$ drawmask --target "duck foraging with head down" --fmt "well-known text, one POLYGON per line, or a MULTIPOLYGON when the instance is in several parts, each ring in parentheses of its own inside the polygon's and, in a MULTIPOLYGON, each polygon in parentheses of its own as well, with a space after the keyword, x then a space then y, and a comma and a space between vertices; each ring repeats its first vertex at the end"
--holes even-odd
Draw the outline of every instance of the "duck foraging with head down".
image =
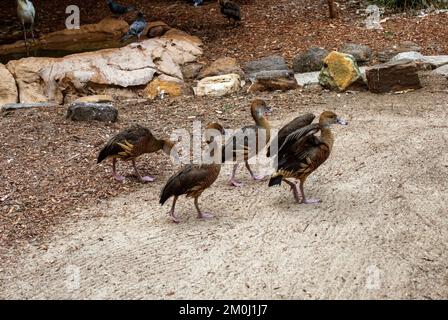
POLYGON ((136 177, 142 182, 150 182, 154 181, 154 178, 150 176, 141 176, 135 162, 136 158, 146 153, 152 153, 161 150, 167 155, 171 155, 173 150, 173 156, 177 157, 174 151, 174 142, 166 139, 162 140, 155 138, 149 129, 137 124, 120 132, 109 140, 100 152, 98 156, 97 163, 101 162, 107 158, 112 158, 113 177, 118 181, 124 181, 125 178, 116 172, 116 160, 121 159, 125 161, 132 161, 132 162, 136 177))
POLYGON ((296 201, 300 203, 313 204, 321 202, 319 199, 307 199, 304 192, 304 184, 308 176, 327 160, 332 150, 334 138, 330 128, 331 124, 336 124, 347 125, 347 122, 337 117, 335 113, 328 111, 324 111, 320 116, 319 123, 306 126, 293 132, 288 135, 279 149, 277 156, 277 171, 272 176, 269 182, 269 186, 280 185, 284 180, 291 188, 296 201), (295 183, 287 180, 287 178, 293 178, 300 181, 300 196, 295 183), (320 131, 320 136, 314 135, 320 131))
POLYGON ((178 197, 185 194, 188 197, 194 198, 194 204, 198 214, 198 219, 208 219, 213 217, 213 214, 202 212, 199 207, 198 203, 198 199, 202 193, 214 183, 218 177, 221 169, 221 164, 216 162, 214 158, 214 150, 217 149, 217 142, 213 139, 219 135, 224 135, 224 130, 222 126, 217 123, 211 123, 206 127, 208 138, 207 139, 208 147, 210 151, 211 163, 203 164, 190 164, 185 166, 168 180, 161 193, 160 200, 160 204, 163 205, 169 198, 174 197, 173 203, 169 215, 173 222, 179 223, 179 220, 176 216, 175 211, 175 207, 178 197))
POLYGON ((271 107, 267 105, 265 101, 261 99, 255 99, 251 104, 251 114, 255 122, 255 125, 246 126, 236 131, 228 140, 222 150, 222 162, 230 160, 237 161, 234 165, 231 177, 229 181, 230 185, 238 187, 243 185, 234 178, 239 165, 238 161, 243 161, 253 180, 262 180, 264 176, 254 174, 250 166, 248 161, 259 153, 268 143, 270 139, 270 125, 266 117, 268 115, 272 112, 271 107))

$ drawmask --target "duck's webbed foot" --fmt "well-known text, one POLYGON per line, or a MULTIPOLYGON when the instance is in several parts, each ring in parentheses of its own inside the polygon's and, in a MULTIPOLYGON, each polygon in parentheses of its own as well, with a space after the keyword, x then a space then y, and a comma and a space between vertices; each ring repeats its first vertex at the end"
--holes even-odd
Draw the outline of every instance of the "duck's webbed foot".
POLYGON ((194 204, 198 214, 197 218, 201 220, 207 220, 213 218, 213 215, 211 213, 203 212, 200 209, 198 203, 198 198, 196 197, 194 201, 194 204))
POLYGON ((124 182, 125 178, 124 176, 118 174, 116 170, 116 164, 117 160, 114 158, 112 163, 112 167, 113 175, 114 179, 119 182, 124 182))
POLYGON ((243 183, 242 183, 238 181, 233 177, 229 180, 229 184, 232 186, 239 187, 243 186, 243 183))
POLYGON ((198 214, 197 218, 201 220, 208 220, 213 218, 214 217, 213 214, 205 212, 202 212, 198 213, 198 214))
POLYGON ((319 199, 316 199, 308 198, 305 196, 304 189, 304 181, 303 179, 300 183, 300 191, 302 196, 302 200, 301 203, 306 204, 317 204, 323 202, 319 199))
POLYGON ((177 224, 180 223, 180 220, 176 215, 174 211, 170 211, 169 214, 170 218, 173 222, 177 224))
POLYGON ((139 181, 143 183, 152 182, 156 179, 155 178, 151 176, 141 176, 137 178, 140 180, 139 181))
POLYGON ((155 178, 151 176, 141 176, 137 167, 136 164, 135 160, 132 161, 132 162, 134 170, 135 171, 134 174, 138 179, 139 181, 143 183, 152 182, 156 179, 155 178))
POLYGON ((317 204, 323 202, 319 199, 306 198, 301 201, 304 204, 317 204))
POLYGON ((124 182, 125 178, 125 177, 116 173, 114 173, 113 176, 116 181, 120 182, 124 182))
POLYGON ((236 173, 238 166, 238 164, 236 163, 233 168, 232 174, 230 179, 229 181, 230 186, 241 187, 243 184, 235 179, 236 173))
POLYGON ((262 180, 266 177, 263 175, 255 175, 250 166, 248 162, 249 161, 245 161, 245 165, 251 176, 253 180, 258 181, 262 180))

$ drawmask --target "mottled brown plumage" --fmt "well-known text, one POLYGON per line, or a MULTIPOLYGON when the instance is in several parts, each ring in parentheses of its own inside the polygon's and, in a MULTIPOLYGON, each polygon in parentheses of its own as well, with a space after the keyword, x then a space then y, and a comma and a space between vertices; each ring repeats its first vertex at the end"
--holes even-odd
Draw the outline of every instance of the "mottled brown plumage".
MULTIPOLYGON (((160 200, 160 204, 163 205, 169 198, 174 196, 173 204, 169 214, 171 218, 174 222, 178 223, 179 221, 175 214, 175 205, 179 196, 184 195, 191 198, 194 198, 194 203, 197 210, 199 219, 204 219, 212 217, 212 215, 201 211, 198 205, 198 199, 202 193, 214 183, 218 177, 221 169, 221 164, 213 161, 213 163, 205 164, 190 164, 185 166, 168 180, 161 193, 160 200)), ((212 123, 207 126, 206 130, 217 130, 219 134, 224 134, 224 130, 220 124, 212 123)), ((212 158, 214 155, 214 151, 217 147, 213 137, 210 137, 207 142, 212 158)))
POLYGON ((135 162, 136 158, 146 153, 152 153, 161 150, 169 156, 174 146, 174 142, 167 140, 160 140, 154 137, 150 130, 143 126, 136 124, 120 132, 109 140, 107 143, 99 153, 97 162, 99 163, 108 158, 113 158, 113 176, 119 181, 123 181, 124 178, 116 173, 116 159, 121 159, 125 161, 132 161, 136 174, 140 181, 143 182, 153 181, 155 179, 151 177, 142 177, 138 171, 135 162))
POLYGON ((289 134, 279 149, 277 160, 277 171, 272 177, 269 183, 269 186, 277 185, 281 184, 282 180, 291 186, 296 200, 303 203, 317 203, 321 200, 307 199, 305 196, 303 186, 308 176, 327 160, 331 152, 334 142, 334 138, 330 129, 331 125, 336 123, 341 124, 348 124, 343 120, 339 119, 335 113, 327 111, 320 115, 319 123, 306 126, 295 131, 289 134), (296 185, 285 178, 293 178, 300 181, 300 189, 302 200, 299 196, 296 185), (320 131, 320 136, 314 135, 320 131))
MULTIPOLYGON (((304 115, 297 117, 280 129, 277 136, 273 140, 273 141, 267 151, 267 157, 271 157, 271 149, 274 142, 277 143, 277 151, 281 147, 288 135, 299 129, 311 124, 315 118, 315 115, 309 113, 304 115)), ((277 155, 276 151, 273 155, 277 155)))
POLYGON ((264 176, 256 176, 252 171, 248 162, 248 160, 257 155, 268 143, 270 139, 270 124, 265 116, 271 112, 271 108, 267 106, 266 101, 259 99, 255 99, 251 104, 251 113, 255 123, 254 125, 246 126, 238 130, 229 138, 222 151, 222 160, 223 162, 231 160, 237 162, 234 166, 232 175, 229 182, 234 186, 241 186, 241 183, 235 180, 235 176, 238 166, 238 162, 244 162, 251 176, 255 180, 261 180, 264 176))

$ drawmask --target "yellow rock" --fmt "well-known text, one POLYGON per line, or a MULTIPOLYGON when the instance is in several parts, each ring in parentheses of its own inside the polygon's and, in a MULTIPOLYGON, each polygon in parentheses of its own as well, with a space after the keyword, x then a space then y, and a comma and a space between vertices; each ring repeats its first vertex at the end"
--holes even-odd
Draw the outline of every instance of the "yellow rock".
POLYGON ((360 71, 353 56, 335 51, 332 51, 324 60, 324 67, 321 71, 319 77, 319 81, 322 86, 340 91, 344 91, 361 76, 360 71))
POLYGON ((182 82, 176 81, 171 81, 157 78, 151 81, 144 91, 144 96, 150 99, 154 99, 159 96, 166 95, 173 97, 180 96, 184 91, 184 87, 182 82))

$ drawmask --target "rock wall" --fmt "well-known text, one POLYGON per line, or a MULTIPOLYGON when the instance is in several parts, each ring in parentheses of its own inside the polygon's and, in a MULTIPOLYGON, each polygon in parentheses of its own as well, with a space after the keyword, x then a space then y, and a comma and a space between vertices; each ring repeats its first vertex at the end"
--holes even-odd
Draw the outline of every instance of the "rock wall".
POLYGON ((191 36, 179 30, 171 29, 161 37, 145 40, 139 43, 133 43, 125 47, 113 49, 108 49, 71 55, 60 58, 26 58, 9 62, 6 67, 15 79, 19 93, 19 101, 23 103, 55 101, 59 104, 64 103, 64 95, 78 93, 83 94, 94 91, 96 87, 129 88, 147 85, 155 75, 168 75, 183 81, 181 66, 187 63, 195 62, 202 53, 201 42, 197 37, 191 36))

